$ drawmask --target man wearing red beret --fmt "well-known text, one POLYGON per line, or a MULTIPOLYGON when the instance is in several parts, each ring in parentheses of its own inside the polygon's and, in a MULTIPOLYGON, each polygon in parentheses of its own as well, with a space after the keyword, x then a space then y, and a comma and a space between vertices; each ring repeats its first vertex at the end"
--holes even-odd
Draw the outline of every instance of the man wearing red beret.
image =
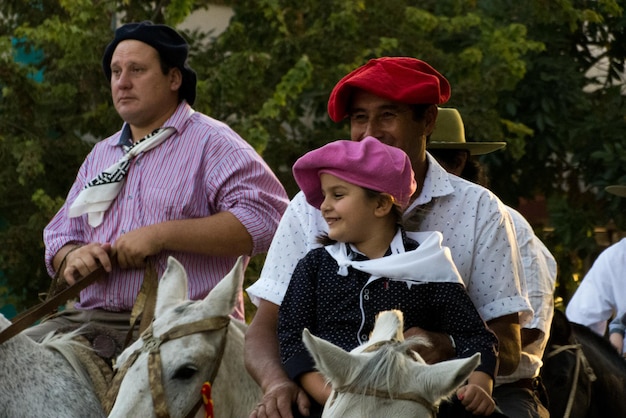
MULTIPOLYGON (((528 299, 512 222, 502 202, 488 190, 449 174, 426 151, 426 138, 432 133, 437 116, 438 106, 449 100, 450 88, 448 81, 430 65, 420 60, 407 57, 385 57, 371 60, 339 81, 331 93, 328 105, 329 115, 336 123, 349 118, 351 139, 357 142, 370 135, 389 145, 396 146, 409 155, 418 187, 404 215, 404 226, 409 231, 441 231, 471 298, 482 317, 499 338, 500 375, 510 374, 517 368, 521 349, 520 327, 532 318, 532 310, 528 299)), ((251 414, 251 418, 308 416, 311 403, 297 383, 289 380, 280 363, 276 333, 278 310, 296 264, 309 250, 317 246, 316 237, 326 232, 326 225, 319 211, 307 203, 302 192, 294 197, 283 217, 270 247, 260 279, 247 290, 258 310, 246 336, 246 366, 265 392, 263 400, 251 414), (294 402, 297 412, 291 413, 294 402)), ((433 342, 434 349, 420 353, 429 364, 455 356, 455 342, 447 335, 428 332, 422 329, 409 328, 404 335, 426 334, 433 342)), ((471 412, 472 405, 464 405, 471 412)))

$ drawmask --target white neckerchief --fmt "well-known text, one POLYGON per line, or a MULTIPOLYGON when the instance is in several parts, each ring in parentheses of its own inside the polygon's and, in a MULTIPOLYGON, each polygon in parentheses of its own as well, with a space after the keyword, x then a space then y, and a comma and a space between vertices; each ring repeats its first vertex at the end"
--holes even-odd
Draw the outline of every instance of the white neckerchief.
POLYGON ((171 126, 166 128, 160 128, 147 135, 129 148, 122 158, 91 180, 79 194, 70 207, 68 213, 70 218, 80 216, 87 213, 89 225, 95 228, 102 223, 104 214, 118 194, 123 184, 129 169, 131 160, 140 153, 145 152, 158 146, 172 135, 177 130, 171 126))
POLYGON ((449 248, 442 246, 443 235, 438 231, 420 232, 406 232, 406 235, 419 243, 417 248, 407 252, 404 248, 401 231, 397 231, 390 245, 392 255, 370 260, 360 261, 351 260, 348 255, 345 243, 337 243, 325 247, 326 251, 337 261, 339 268, 337 273, 342 276, 347 276, 349 266, 372 275, 367 283, 382 277, 394 280, 406 281, 409 288, 412 282, 450 282, 463 284, 461 277, 452 259, 449 248))

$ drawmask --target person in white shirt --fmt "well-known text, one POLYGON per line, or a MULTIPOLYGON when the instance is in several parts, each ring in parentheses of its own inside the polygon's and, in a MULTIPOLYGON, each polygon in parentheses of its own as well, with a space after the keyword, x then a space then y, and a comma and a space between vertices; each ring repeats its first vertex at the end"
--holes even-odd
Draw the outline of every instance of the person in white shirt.
MULTIPOLYGON (((385 57, 371 60, 340 80, 331 93, 327 110, 333 122, 350 121, 350 139, 357 141, 371 135, 386 144, 401 148, 409 156, 418 187, 404 215, 406 231, 440 231, 443 235, 443 244, 449 248, 472 301, 491 330, 499 337, 499 374, 510 374, 518 367, 521 349, 520 327, 532 319, 532 309, 527 296, 519 252, 511 219, 502 202, 489 190, 447 173, 426 151, 426 137, 431 134, 437 117, 438 105, 445 103, 450 95, 450 84, 441 74, 424 61, 407 57, 385 57)), ((319 210, 308 204, 302 192, 298 193, 290 202, 272 242, 259 280, 246 291, 259 307, 246 334, 245 355, 247 369, 264 390, 264 396, 250 416, 254 418, 295 416, 291 405, 297 405, 296 412, 308 417, 310 402, 304 391, 287 376, 280 361, 276 331, 279 308, 295 267, 299 260, 312 249, 319 246, 316 237, 327 232, 327 226, 319 210)), ((418 328, 410 328, 404 335, 427 335, 437 349, 419 352, 430 363, 454 357, 455 349, 448 335, 441 333, 430 333, 418 328)))
MULTIPOLYGON (((568 303, 566 309, 568 320, 588 327, 598 334, 604 336, 607 332, 608 323, 611 319, 619 316, 626 312, 626 277, 624 273, 626 269, 626 237, 602 251, 584 277, 579 286, 568 303)), ((626 185, 613 185, 606 188, 606 192, 622 197, 626 197, 626 185)))
MULTIPOLYGON (((553 256, 537 236, 528 221, 516 209, 506 206, 514 224, 530 301, 534 311, 533 320, 521 329, 522 345, 521 359, 518 368, 509 376, 497 376, 494 396, 501 410, 510 418, 525 417, 548 417, 546 395, 539 376, 544 352, 550 332, 551 324, 554 313, 554 291, 557 273, 557 265, 553 256)), ((506 146, 506 142, 469 142, 465 140, 464 125, 459 111, 452 108, 440 108, 435 129, 429 139, 427 149, 447 171, 472 182, 489 187, 489 180, 485 168, 474 156, 490 153, 506 146)))

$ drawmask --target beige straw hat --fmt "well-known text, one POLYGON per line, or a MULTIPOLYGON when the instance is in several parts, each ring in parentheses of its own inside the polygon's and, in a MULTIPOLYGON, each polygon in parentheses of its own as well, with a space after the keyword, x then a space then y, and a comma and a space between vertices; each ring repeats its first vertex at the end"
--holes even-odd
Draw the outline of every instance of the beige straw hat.
POLYGON ((626 197, 626 185, 613 185, 605 187, 607 188, 604 189, 609 193, 622 197, 626 197))
POLYGON ((464 125, 460 113, 455 108, 439 108, 435 127, 427 145, 427 149, 465 149, 469 150, 471 155, 478 155, 487 154, 502 148, 506 147, 506 142, 466 142, 465 138, 464 125))

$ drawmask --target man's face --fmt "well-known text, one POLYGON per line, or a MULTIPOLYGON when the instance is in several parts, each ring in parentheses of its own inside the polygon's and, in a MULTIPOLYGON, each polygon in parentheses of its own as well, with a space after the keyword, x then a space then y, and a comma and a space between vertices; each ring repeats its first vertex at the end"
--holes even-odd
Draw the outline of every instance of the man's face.
POLYGON ((170 70, 167 74, 163 74, 160 63, 158 51, 149 45, 137 40, 125 40, 118 44, 112 56, 111 65, 111 86, 113 103, 120 116, 133 127, 146 128, 158 127, 164 120, 165 115, 169 116, 178 103, 178 93, 182 80, 181 72, 175 68, 170 70))
POLYGON ((413 164, 425 160, 425 137, 428 126, 426 120, 418 121, 414 119, 413 112, 409 105, 392 101, 362 90, 356 90, 353 94, 349 111, 351 128, 351 139, 358 142, 367 136, 375 137, 385 144, 397 147, 406 152, 413 164))

